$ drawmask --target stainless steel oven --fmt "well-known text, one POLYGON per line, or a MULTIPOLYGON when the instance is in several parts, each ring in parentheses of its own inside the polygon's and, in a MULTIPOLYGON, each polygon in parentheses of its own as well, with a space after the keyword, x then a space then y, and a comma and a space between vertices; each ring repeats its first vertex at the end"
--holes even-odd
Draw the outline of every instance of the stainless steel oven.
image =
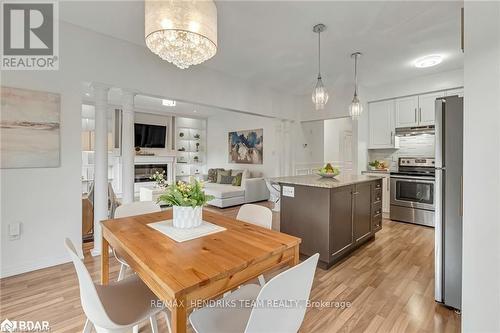
POLYGON ((434 226, 435 194, 434 158, 400 158, 398 165, 398 172, 391 173, 390 180, 390 191, 391 195, 390 202, 390 218, 394 220, 430 226, 434 226))
POLYGON ((435 202, 434 198, 435 186, 435 179, 428 177, 396 176, 391 176, 391 189, 390 187, 391 198, 390 203, 393 205, 397 205, 407 207, 431 210, 435 210, 435 202))

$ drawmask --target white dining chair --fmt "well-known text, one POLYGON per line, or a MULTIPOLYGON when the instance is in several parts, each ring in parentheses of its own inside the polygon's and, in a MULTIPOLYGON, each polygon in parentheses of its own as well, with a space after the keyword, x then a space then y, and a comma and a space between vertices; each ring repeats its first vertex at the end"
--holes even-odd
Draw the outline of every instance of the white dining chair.
MULTIPOLYGON (((268 229, 272 229, 272 211, 268 208, 260 205, 252 204, 246 204, 241 206, 238 212, 237 216, 237 220, 243 221, 249 223, 263 227, 268 229)), ((266 282, 264 277, 261 273, 258 278, 260 285, 264 286, 266 282)))
POLYGON ((240 207, 236 219, 242 221, 263 227, 268 229, 272 229, 272 211, 268 208, 260 205, 252 204, 245 204, 240 207))
POLYGON ((229 306, 213 307, 205 307, 191 313, 189 320, 196 333, 232 333, 236 332, 255 333, 271 332, 290 333, 296 333, 302 324, 306 311, 319 254, 315 254, 303 262, 274 277, 263 287, 253 284, 243 286, 226 297, 218 304, 225 304, 229 306), (283 306, 274 306, 283 302, 288 302, 283 306))
MULTIPOLYGON (((152 201, 138 201, 127 204, 122 204, 116 208, 114 214, 114 218, 119 218, 139 215, 157 212, 160 212, 161 210, 160 206, 156 203, 152 201)), ((127 271, 130 267, 123 257, 121 257, 113 248, 113 253, 116 258, 120 263, 120 269, 118 277, 118 281, 122 280, 126 275, 127 271)))
POLYGON ((84 311, 87 317, 87 321, 84 328, 84 333, 90 333, 93 325, 97 333, 123 333, 128 332, 139 324, 149 318, 152 328, 152 333, 158 333, 156 318, 156 314, 163 311, 170 333, 169 313, 166 308, 157 306, 161 303, 155 295, 142 281, 138 276, 134 275, 120 281, 111 283, 107 285, 94 284, 92 278, 84 264, 78 256, 73 243, 66 237, 65 245, 70 255, 76 270, 79 282, 81 303, 84 311))

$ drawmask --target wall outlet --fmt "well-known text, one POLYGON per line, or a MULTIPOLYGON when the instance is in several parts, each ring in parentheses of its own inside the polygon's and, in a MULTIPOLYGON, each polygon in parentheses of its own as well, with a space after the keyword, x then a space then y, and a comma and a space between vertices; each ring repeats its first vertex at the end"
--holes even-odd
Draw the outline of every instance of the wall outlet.
POLYGON ((10 240, 16 240, 20 239, 21 233, 21 223, 19 222, 15 222, 17 223, 12 223, 8 225, 8 235, 10 240))
POLYGON ((282 192, 283 196, 290 197, 294 198, 294 187, 290 186, 283 186, 282 192))

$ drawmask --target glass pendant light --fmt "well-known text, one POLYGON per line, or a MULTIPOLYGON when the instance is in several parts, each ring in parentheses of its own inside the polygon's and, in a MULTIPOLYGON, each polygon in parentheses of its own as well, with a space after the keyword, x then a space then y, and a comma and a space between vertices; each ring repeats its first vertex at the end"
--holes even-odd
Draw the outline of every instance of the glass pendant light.
POLYGON ((359 99, 357 93, 358 93, 357 89, 358 85, 357 80, 357 63, 358 57, 362 55, 359 51, 355 53, 351 54, 351 58, 354 58, 354 74, 355 78, 354 79, 355 83, 354 96, 352 101, 350 105, 349 106, 349 115, 350 115, 352 119, 357 119, 361 114, 363 110, 362 104, 359 99))
POLYGON ((323 84, 321 76, 320 57, 321 49, 320 36, 321 32, 326 31, 326 26, 323 24, 318 24, 313 27, 313 32, 318 33, 318 76, 316 85, 312 94, 312 100, 315 105, 315 110, 323 110, 328 100, 328 94, 323 84))

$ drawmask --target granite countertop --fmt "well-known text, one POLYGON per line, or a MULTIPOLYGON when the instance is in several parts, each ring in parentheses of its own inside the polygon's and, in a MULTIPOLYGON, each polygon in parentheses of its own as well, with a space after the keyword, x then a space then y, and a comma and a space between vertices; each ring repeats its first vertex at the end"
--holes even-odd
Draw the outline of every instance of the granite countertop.
POLYGON ((315 187, 328 188, 334 188, 366 182, 384 178, 381 176, 353 175, 340 175, 334 178, 324 178, 317 175, 301 175, 303 176, 299 176, 279 177, 269 179, 275 182, 286 184, 309 186, 315 187))

